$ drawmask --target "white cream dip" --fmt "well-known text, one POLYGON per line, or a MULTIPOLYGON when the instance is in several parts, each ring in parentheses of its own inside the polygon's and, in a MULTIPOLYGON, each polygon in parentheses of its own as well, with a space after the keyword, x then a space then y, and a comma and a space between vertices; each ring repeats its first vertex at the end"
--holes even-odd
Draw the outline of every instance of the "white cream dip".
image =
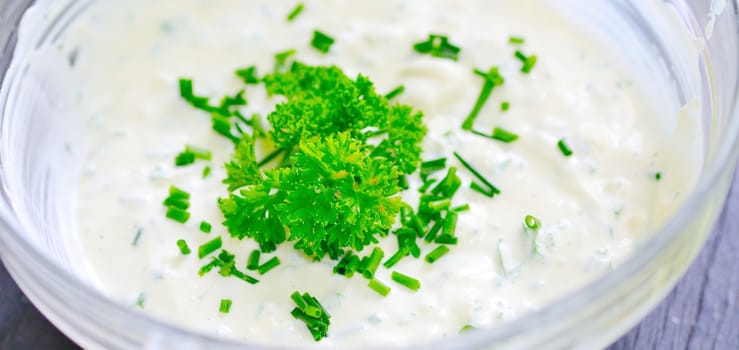
MULTIPOLYGON (((292 291, 308 291, 324 304, 332 316, 329 336, 317 346, 404 345, 456 335, 465 324, 484 329, 537 309, 596 278, 630 255, 636 244, 666 219, 691 187, 700 163, 692 148, 700 142, 700 130, 687 116, 674 128, 660 128, 661 102, 645 98, 650 82, 642 80, 604 44, 561 16, 545 1, 526 0, 412 2, 407 0, 357 1, 305 1, 305 10, 292 24, 284 20, 296 1, 155 1, 133 0, 93 4, 63 40, 66 49, 75 48, 74 79, 68 86, 77 92, 75 107, 87 121, 90 151, 85 158, 85 171, 79 185, 78 226, 84 261, 96 285, 107 295, 135 308, 138 297, 144 296, 142 311, 197 331, 260 344, 309 346, 315 344, 303 323, 290 316, 292 291), (255 63, 262 73, 272 68, 275 52, 296 48, 298 60, 311 64, 336 64, 351 76, 367 74, 381 93, 404 83, 406 92, 397 99, 424 112, 429 131, 424 143, 424 160, 445 156, 460 169, 464 187, 455 198, 455 204, 470 203, 471 210, 460 215, 457 233, 459 244, 434 265, 407 257, 392 269, 420 279, 423 287, 414 293, 391 281, 390 270, 380 268, 376 277, 393 288, 385 299, 367 287, 367 281, 359 276, 349 279, 332 273, 334 261, 312 263, 286 243, 276 251, 283 263, 253 285, 212 273, 200 278, 196 272, 207 260, 181 255, 174 242, 185 238, 192 249, 220 234, 242 268, 255 242, 229 238, 215 199, 227 195, 222 164, 228 160, 234 145, 211 131, 209 116, 188 106, 178 95, 178 78, 193 77, 197 93, 217 98, 244 88, 232 71, 255 63), (480 131, 500 126, 521 135, 517 142, 505 144, 466 133, 459 128, 476 100, 483 82, 471 70, 499 66, 507 82, 492 93, 475 126, 480 131), (419 55, 411 47, 431 33, 443 33, 463 49, 458 62, 419 55), (165 218, 161 203, 172 184, 192 193, 192 217, 185 226, 165 218), (459 152, 503 191, 491 200, 468 189, 473 176, 454 162, 451 152, 459 152), (187 143, 213 150, 212 176, 202 179, 203 162, 179 169, 172 161, 187 143), (314 28, 330 34, 337 40, 328 55, 321 54, 309 45, 314 28), (527 214, 538 216, 544 225, 536 242, 531 242, 521 227, 527 214), (512 55, 516 48, 540 58, 530 75, 520 73, 521 63, 512 55), (573 147, 574 155, 566 159, 556 146, 563 137, 573 147), (218 313, 220 299, 234 300, 229 314, 218 313), (213 232, 206 235, 197 230, 201 219, 213 223, 213 232), (507 43, 511 34, 527 39, 521 47, 507 43), (508 100, 512 109, 503 113, 498 106, 508 100), (541 254, 531 253, 534 243, 541 254)), ((245 113, 269 113, 277 100, 268 99, 262 88, 247 87, 245 113)), ((392 236, 379 244, 389 257, 398 247, 392 236)), ((418 195, 412 188, 406 196, 409 203, 418 195)), ((424 255, 435 246, 423 245, 424 255)))

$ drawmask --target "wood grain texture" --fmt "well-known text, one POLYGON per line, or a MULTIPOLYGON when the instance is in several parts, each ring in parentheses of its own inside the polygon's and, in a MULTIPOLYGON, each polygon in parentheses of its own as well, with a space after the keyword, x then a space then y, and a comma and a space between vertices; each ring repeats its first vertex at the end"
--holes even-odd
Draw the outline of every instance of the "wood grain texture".
MULTIPOLYGON (((716 228, 698 257, 685 276, 668 297, 636 327, 611 346, 608 350, 652 349, 739 350, 739 180, 735 179, 733 187, 716 228)), ((0 349, 54 349, 65 350, 78 348, 43 317, 23 295, 9 276, 4 267, 0 264, 0 349)))

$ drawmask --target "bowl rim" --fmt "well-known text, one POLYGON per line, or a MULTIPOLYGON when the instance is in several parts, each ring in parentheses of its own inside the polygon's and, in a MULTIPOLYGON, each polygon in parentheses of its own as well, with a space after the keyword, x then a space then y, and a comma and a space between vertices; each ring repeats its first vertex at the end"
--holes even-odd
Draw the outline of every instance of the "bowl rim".
MULTIPOLYGON (((556 316, 572 313, 583 305, 583 300, 592 301, 642 269, 663 250, 680 232, 680 228, 685 227, 694 209, 702 206, 709 200, 708 195, 714 185, 734 167, 739 156, 739 80, 729 101, 735 101, 729 114, 737 116, 729 122, 724 130, 727 136, 717 147, 717 152, 711 164, 702 175, 685 201, 671 216, 663 226, 654 231, 652 235, 635 249, 631 256, 609 273, 600 276, 540 309, 489 329, 468 333, 464 335, 435 341, 434 345, 444 348, 463 345, 477 347, 490 344, 493 340, 503 340, 544 324, 557 323, 556 316)), ((102 313, 120 317, 122 322, 136 324, 143 329, 155 329, 169 337, 191 340, 199 344, 217 345, 224 348, 247 348, 276 349, 281 347, 242 342, 218 337, 204 332, 195 331, 145 314, 111 299, 82 280, 76 275, 58 265, 45 254, 38 250, 21 234, 24 230, 13 214, 12 207, 5 184, 0 177, 0 244, 19 249, 13 253, 23 256, 25 261, 34 262, 33 274, 56 275, 62 284, 47 286, 52 289, 62 288, 75 295, 86 304, 94 305, 102 313)), ((2 91, 0 95, 0 123, 6 118, 5 107, 9 90, 6 85, 9 80, 6 72, 0 72, 2 91)), ((11 38, 4 50, 14 53, 17 42, 11 38)), ((426 348, 428 343, 411 344, 411 348, 426 348)), ((702 28, 696 27, 697 32, 705 41, 705 35, 702 28)), ((0 176, 5 172, 1 156, 0 158, 0 176)), ((28 296, 35 303, 45 303, 28 296)), ((9 273, 18 281, 12 270, 8 269, 9 273)), ((732 5, 736 6, 739 1, 734 0, 732 5)), ((18 283, 23 290, 24 284, 18 283)), ((704 58, 709 58, 705 51, 704 58)), ((0 259, 6 259, 4 254, 0 259)))

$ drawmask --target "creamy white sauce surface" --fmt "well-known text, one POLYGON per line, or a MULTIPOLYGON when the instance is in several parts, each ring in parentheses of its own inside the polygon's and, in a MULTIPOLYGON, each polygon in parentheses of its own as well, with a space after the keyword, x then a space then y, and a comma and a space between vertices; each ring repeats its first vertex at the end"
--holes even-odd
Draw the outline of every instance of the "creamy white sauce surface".
MULTIPOLYGON (((92 280, 105 294, 136 309, 137 299, 144 296, 141 311, 193 330, 260 344, 346 347, 354 345, 404 345, 455 336, 464 325, 485 329, 538 309, 612 269, 669 216, 692 186, 700 161, 691 150, 701 131, 686 117, 668 116, 677 120, 675 128, 658 128, 662 104, 646 98, 650 82, 641 80, 599 40, 559 15, 550 2, 530 0, 411 1, 403 0, 362 1, 306 0, 304 12, 291 24, 284 20, 296 1, 161 0, 103 1, 90 7, 62 39, 64 49, 76 52, 70 89, 75 90, 74 109, 86 120, 88 149, 84 153, 85 169, 79 184, 78 227, 83 256, 92 280), (233 72, 238 68, 257 64, 260 74, 272 69, 275 53, 294 48, 297 60, 310 64, 339 65, 350 77, 362 72, 373 80, 381 93, 404 83, 406 91, 397 100, 423 111, 429 132, 424 142, 424 160, 447 156, 450 165, 459 166, 463 184, 454 205, 469 203, 471 210, 460 215, 456 233, 460 243, 434 265, 408 256, 392 269, 420 279, 422 288, 415 293, 390 280, 391 271, 380 267, 376 277, 393 289, 385 299, 370 289, 361 275, 349 279, 331 272, 336 261, 311 262, 287 243, 261 260, 277 255, 283 262, 253 286, 235 278, 224 278, 213 272, 201 278, 196 272, 208 261, 182 255, 174 242, 184 238, 195 252, 199 245, 221 234, 225 248, 237 255, 237 267, 243 270, 255 242, 229 238, 216 199, 227 195, 224 165, 234 145, 211 130, 210 116, 191 107, 179 97, 178 78, 193 77, 196 93, 217 99, 245 88, 233 72), (459 128, 478 97, 483 81, 471 72, 476 68, 485 69, 498 65, 507 82, 492 93, 474 128, 487 132, 497 125, 521 135, 517 142, 506 144, 466 133, 459 128), (293 304, 288 296, 295 290, 312 293, 331 313, 329 337, 315 344, 304 324, 290 315, 293 304), (447 34, 463 50, 457 62, 417 54, 411 47, 431 33, 447 34), (183 225, 166 218, 162 203, 171 184, 191 192, 191 219, 183 225), (452 158, 452 151, 459 152, 503 191, 492 200, 468 189, 473 177, 452 158), (213 150, 214 160, 175 168, 174 158, 188 143, 213 150), (325 56, 309 45, 315 28, 335 37, 336 43, 325 56), (514 50, 539 56, 531 75, 522 74, 514 50), (544 224, 536 241, 523 231, 523 218, 531 213, 544 224), (556 143, 564 137, 575 153, 565 158, 556 143), (234 300, 229 314, 218 312, 220 299, 234 300), (202 219, 214 224, 210 235, 197 230, 202 219), (508 44, 511 35, 526 38, 524 46, 508 44), (208 178, 200 176, 206 164, 214 169, 208 178), (510 101, 510 111, 501 111, 500 103, 510 101)), ((261 87, 247 86, 245 114, 270 112, 279 99, 269 99, 261 87)), ((379 243, 388 258, 398 247, 392 235, 379 243)), ((405 200, 415 204, 419 182, 416 174, 405 200)), ((421 244, 424 256, 436 246, 421 244)))

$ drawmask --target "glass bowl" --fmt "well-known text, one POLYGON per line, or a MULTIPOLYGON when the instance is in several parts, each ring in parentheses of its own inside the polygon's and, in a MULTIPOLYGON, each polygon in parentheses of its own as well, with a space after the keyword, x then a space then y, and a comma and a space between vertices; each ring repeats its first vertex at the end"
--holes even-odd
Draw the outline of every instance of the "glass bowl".
MULTIPOLYGON (((680 105, 694 98, 702 99, 701 114, 704 132, 703 163, 695 189, 672 217, 638 247, 629 259, 609 273, 540 310, 489 330, 470 332, 455 338, 417 345, 421 348, 589 349, 604 347, 633 326, 669 292, 700 250, 723 205, 739 155, 739 2, 735 0, 668 0, 673 9, 671 16, 656 16, 652 11, 662 1, 566 0, 555 3, 577 19, 600 23, 596 29, 613 40, 614 45, 637 45, 641 50, 630 51, 631 59, 669 78, 670 85, 658 91, 672 97, 680 105), (686 57, 678 48, 685 45, 698 47, 696 56, 686 57), (682 40, 687 34, 693 38, 687 42, 682 40)), ((56 45, 65 28, 94 1, 88 0, 37 1, 52 4, 57 11, 43 19, 44 27, 19 34, 17 30, 25 13, 34 11, 33 0, 0 1, 0 75, 2 82, 0 93, 0 255, 8 270, 28 297, 53 324, 84 348, 144 349, 254 348, 258 346, 233 342, 189 331, 157 320, 108 299, 84 280, 85 267, 71 262, 70 256, 76 253, 64 239, 66 231, 74 233, 75 223, 66 221, 74 209, 74 192, 65 183, 77 175, 76 167, 48 150, 64 148, 62 135, 73 135, 76 126, 67 120, 52 93, 64 93, 64 87, 48 85, 41 76, 28 76, 28 65, 33 64, 34 52, 45 47, 56 45)), ((43 69, 56 69, 55 65, 74 57, 60 57, 60 62, 53 62, 43 69)))

